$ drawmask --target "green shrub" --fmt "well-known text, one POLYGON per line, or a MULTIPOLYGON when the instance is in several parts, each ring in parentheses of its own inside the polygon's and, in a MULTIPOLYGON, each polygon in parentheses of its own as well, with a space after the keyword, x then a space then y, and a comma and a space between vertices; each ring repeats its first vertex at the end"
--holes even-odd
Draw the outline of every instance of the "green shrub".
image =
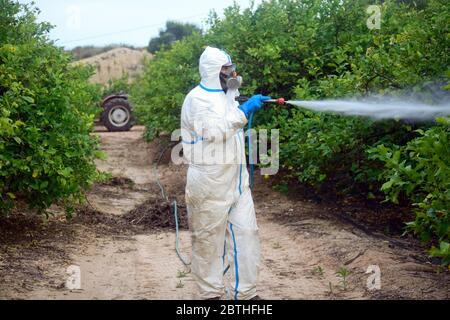
POLYGON ((400 196, 404 195, 410 199, 416 207, 416 220, 407 224, 408 229, 419 236, 421 240, 427 242, 435 239, 439 244, 439 248, 433 248, 431 253, 442 258, 445 264, 450 264, 450 253, 448 249, 450 238, 450 124, 445 125, 445 120, 442 120, 443 125, 433 127, 427 130, 417 129, 420 136, 410 141, 404 146, 395 146, 387 147, 382 144, 368 151, 372 158, 384 162, 385 168, 379 177, 382 182, 386 181, 382 186, 381 190, 385 192, 388 200, 397 203, 400 196))
POLYGON ((130 81, 129 76, 126 72, 121 78, 117 79, 110 79, 107 84, 102 87, 102 97, 105 97, 114 94, 125 93, 129 93, 131 89, 131 85, 130 81))
POLYGON ((98 175, 94 162, 98 155, 98 141, 90 136, 99 94, 97 88, 89 84, 88 80, 92 72, 89 68, 76 67, 70 66, 71 58, 47 39, 48 24, 36 22, 37 10, 28 5, 24 5, 11 1, 1 0, 0 25, 0 212, 7 213, 12 209, 17 201, 22 200, 41 213, 55 202, 63 204, 70 216, 74 202, 82 200, 83 190, 91 185, 98 175))

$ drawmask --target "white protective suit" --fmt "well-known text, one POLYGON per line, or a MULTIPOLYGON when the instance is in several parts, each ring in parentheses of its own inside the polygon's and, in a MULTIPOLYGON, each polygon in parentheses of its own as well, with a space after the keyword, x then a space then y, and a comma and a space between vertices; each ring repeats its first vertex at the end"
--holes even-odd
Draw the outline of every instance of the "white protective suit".
POLYGON ((192 272, 198 285, 201 299, 208 299, 220 297, 226 292, 223 279, 223 273, 228 263, 233 277, 231 297, 236 300, 247 300, 257 296, 256 287, 260 258, 260 247, 254 205, 249 184, 249 176, 246 165, 244 132, 243 128, 248 122, 235 99, 237 92, 224 92, 221 87, 219 75, 223 65, 231 62, 230 56, 219 49, 208 47, 200 58, 201 84, 192 90, 186 98, 182 110, 181 123, 184 155, 189 163, 186 191, 186 199, 190 229, 192 236, 192 272), (206 155, 218 155, 212 162, 206 155))

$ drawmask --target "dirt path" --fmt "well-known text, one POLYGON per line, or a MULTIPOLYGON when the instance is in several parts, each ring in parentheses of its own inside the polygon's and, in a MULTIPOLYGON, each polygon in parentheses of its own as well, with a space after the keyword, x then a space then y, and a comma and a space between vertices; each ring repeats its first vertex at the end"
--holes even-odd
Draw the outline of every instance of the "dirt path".
MULTIPOLYGON (((368 234, 355 226, 333 217, 328 208, 309 202, 290 199, 270 189, 261 179, 257 179, 254 195, 259 221, 263 261, 260 275, 259 292, 264 299, 383 299, 450 299, 450 274, 446 271, 436 274, 436 267, 430 264, 417 242, 411 239, 389 238, 380 234, 368 234), (370 265, 379 266, 381 273, 381 290, 369 291, 365 272, 370 265), (350 273, 344 290, 342 279, 335 273, 343 267, 350 273)), ((18 232, 16 224, 3 224, 7 235, 0 239, 0 299, 194 299, 194 286, 191 276, 185 273, 186 269, 177 257, 174 249, 175 235, 174 231, 129 230, 125 227, 108 228, 90 221, 66 222, 61 216, 44 223, 30 222, 30 218, 20 218, 18 232), (79 266, 81 271, 81 290, 67 290, 64 285, 68 275, 65 270, 71 265, 79 266)), ((103 149, 109 156, 108 160, 98 162, 99 168, 121 178, 110 184, 95 186, 88 196, 91 206, 102 215, 116 219, 149 200, 157 202, 162 198, 155 182, 155 172, 152 167, 160 149, 156 143, 147 144, 141 139, 143 127, 138 127, 127 133, 99 132, 103 149)), ((164 159, 158 171, 168 194, 182 203, 185 180, 185 167, 175 166, 164 159)), ((181 231, 181 251, 188 257, 190 251, 189 232, 181 231)))

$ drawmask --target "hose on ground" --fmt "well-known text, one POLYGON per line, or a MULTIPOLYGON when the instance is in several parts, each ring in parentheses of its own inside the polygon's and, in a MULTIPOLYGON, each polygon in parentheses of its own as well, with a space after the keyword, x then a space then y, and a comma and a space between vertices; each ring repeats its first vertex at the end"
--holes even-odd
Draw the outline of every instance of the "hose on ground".
MULTIPOLYGON (((183 264, 187 267, 191 265, 182 255, 179 246, 179 230, 178 209, 178 205, 175 199, 172 204, 172 212, 174 216, 176 229, 175 249, 178 257, 183 264)), ((159 178, 159 172, 158 168, 162 158, 171 145, 169 143, 163 150, 157 161, 154 163, 154 167, 155 179, 157 184, 161 191, 162 197, 165 201, 169 202, 169 198, 164 187, 161 182, 159 178)))

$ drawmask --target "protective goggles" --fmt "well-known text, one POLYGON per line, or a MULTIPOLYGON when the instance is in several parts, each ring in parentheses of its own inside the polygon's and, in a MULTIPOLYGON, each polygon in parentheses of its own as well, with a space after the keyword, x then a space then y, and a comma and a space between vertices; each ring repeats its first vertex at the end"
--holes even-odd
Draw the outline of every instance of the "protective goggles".
POLYGON ((236 70, 236 66, 233 64, 229 65, 226 65, 222 67, 221 72, 226 75, 229 76, 233 74, 236 70))

